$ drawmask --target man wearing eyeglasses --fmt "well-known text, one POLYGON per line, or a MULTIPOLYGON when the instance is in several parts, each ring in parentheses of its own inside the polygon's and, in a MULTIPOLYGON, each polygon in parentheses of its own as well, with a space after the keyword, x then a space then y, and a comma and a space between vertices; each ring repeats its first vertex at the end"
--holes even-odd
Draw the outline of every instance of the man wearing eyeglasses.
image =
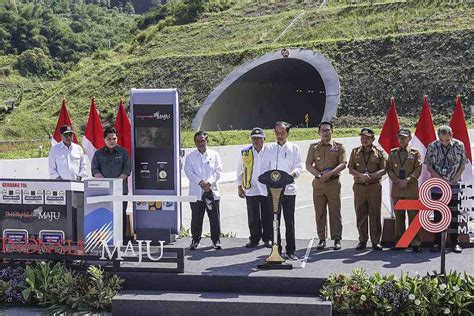
POLYGON ((87 161, 83 149, 78 145, 72 142, 74 131, 71 126, 65 125, 60 127, 60 130, 62 141, 54 146, 50 151, 48 159, 49 167, 49 172, 51 179, 62 180, 77 180, 79 181, 88 176, 87 169, 87 161))
MULTIPOLYGON (((107 127, 104 131, 105 146, 97 150, 94 154, 91 165, 92 175, 97 178, 119 178, 123 179, 123 193, 124 195, 128 194, 128 182, 127 180, 131 172, 131 162, 130 157, 126 149, 117 144, 117 136, 116 129, 112 127, 107 127)), ((126 234, 127 221, 126 210, 129 202, 123 202, 123 235, 125 240, 127 239, 126 234)))
MULTIPOLYGON (((438 130, 438 139, 430 144, 427 149, 424 162, 428 171, 433 178, 440 178, 450 183, 454 195, 448 205, 453 215, 453 219, 457 219, 459 212, 457 209, 459 201, 455 199, 459 189, 459 183, 463 174, 467 160, 464 145, 461 141, 454 139, 451 127, 447 126, 441 126, 438 130)), ((456 253, 461 253, 462 249, 458 240, 458 233, 451 233, 450 238, 452 250, 456 253)), ((435 241, 431 251, 436 252, 441 250, 441 232, 435 235, 435 241)), ((433 189, 432 194, 432 198, 438 200, 441 196, 441 191, 433 189)), ((441 219, 440 212, 434 211, 434 221, 438 223, 441 219)), ((458 221, 452 221, 450 225, 450 229, 458 230, 458 221)))

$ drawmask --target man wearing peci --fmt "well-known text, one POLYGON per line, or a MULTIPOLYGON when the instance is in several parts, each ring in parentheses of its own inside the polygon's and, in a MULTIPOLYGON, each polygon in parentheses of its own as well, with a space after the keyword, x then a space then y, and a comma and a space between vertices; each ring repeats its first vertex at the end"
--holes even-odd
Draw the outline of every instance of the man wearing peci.
MULTIPOLYGON (((402 127, 398 132, 399 147, 391 150, 387 162, 387 173, 392 182, 392 188, 391 195, 394 206, 400 200, 406 199, 413 200, 418 200, 419 196, 418 183, 422 168, 420 152, 409 145, 412 138, 410 130, 402 127)), ((410 210, 395 210, 395 243, 397 243, 406 230, 406 213, 408 213, 409 223, 413 221, 418 211, 410 210)), ((413 252, 422 252, 420 233, 416 234, 411 244, 413 252)))
POLYGON ((370 227, 370 238, 373 250, 382 250, 380 243, 382 230, 381 219, 381 186, 380 182, 382 177, 385 173, 386 165, 385 153, 380 149, 373 145, 375 138, 373 130, 368 128, 362 128, 360 134, 361 146, 352 150, 348 165, 349 172, 354 178, 354 182, 353 187, 357 226, 359 234, 359 242, 355 250, 364 250, 369 239, 368 226, 370 227))

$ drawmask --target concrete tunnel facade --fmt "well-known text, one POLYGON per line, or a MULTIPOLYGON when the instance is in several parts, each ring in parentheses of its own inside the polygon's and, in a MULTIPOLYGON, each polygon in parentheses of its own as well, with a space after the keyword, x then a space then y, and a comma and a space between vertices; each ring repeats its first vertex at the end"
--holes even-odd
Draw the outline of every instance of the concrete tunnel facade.
POLYGON ((250 129, 256 126, 264 128, 272 128, 277 121, 286 121, 295 126, 304 126, 305 114, 309 114, 309 126, 316 126, 322 121, 330 121, 336 114, 340 96, 340 86, 337 74, 329 60, 319 53, 310 50, 298 49, 285 49, 263 55, 235 69, 213 90, 200 107, 193 121, 192 126, 194 130, 219 130, 250 129))

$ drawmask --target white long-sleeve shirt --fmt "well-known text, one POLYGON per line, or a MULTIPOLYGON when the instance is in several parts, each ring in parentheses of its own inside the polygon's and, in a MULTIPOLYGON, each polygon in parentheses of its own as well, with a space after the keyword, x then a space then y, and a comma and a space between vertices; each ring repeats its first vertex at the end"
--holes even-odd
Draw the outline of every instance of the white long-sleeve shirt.
MULTIPOLYGON (((266 151, 266 146, 264 145, 259 153, 252 146, 253 158, 253 167, 251 181, 251 187, 248 189, 244 189, 246 196, 267 196, 267 190, 266 186, 258 181, 258 177, 266 171, 264 164, 264 158, 266 151)), ((240 157, 237 170, 237 185, 242 185, 243 165, 242 154, 240 154, 240 157)))
POLYGON ((196 196, 198 200, 202 200, 203 191, 199 185, 200 181, 206 181, 210 183, 215 199, 219 199, 220 195, 218 189, 218 182, 222 174, 222 163, 219 154, 215 151, 208 148, 202 155, 197 149, 190 152, 186 157, 184 167, 185 173, 190 182, 189 187, 189 196, 196 196))
POLYGON ((59 178, 65 180, 78 180, 79 177, 83 178, 88 176, 87 167, 87 160, 83 150, 79 145, 72 143, 68 148, 62 141, 51 148, 49 155, 49 172, 51 179, 55 179, 59 178))
MULTIPOLYGON (((299 147, 292 143, 287 141, 284 145, 280 145, 276 142, 268 145, 266 149, 264 166, 265 170, 275 170, 273 169, 284 171, 291 175, 293 174, 295 178, 299 177, 303 168, 303 164, 301 156, 299 147)), ((295 182, 291 184, 286 186, 284 194, 287 195, 296 195, 297 188, 295 182)))

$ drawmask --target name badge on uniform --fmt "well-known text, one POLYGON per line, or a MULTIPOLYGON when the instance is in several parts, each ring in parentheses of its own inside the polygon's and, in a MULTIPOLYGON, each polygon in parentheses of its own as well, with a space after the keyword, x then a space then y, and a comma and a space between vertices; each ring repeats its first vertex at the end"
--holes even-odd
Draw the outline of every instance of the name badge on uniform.
POLYGON ((399 170, 399 179, 405 179, 406 177, 406 170, 399 170))
POLYGON ((329 151, 337 151, 338 150, 337 147, 333 146, 335 147, 331 147, 329 151))

